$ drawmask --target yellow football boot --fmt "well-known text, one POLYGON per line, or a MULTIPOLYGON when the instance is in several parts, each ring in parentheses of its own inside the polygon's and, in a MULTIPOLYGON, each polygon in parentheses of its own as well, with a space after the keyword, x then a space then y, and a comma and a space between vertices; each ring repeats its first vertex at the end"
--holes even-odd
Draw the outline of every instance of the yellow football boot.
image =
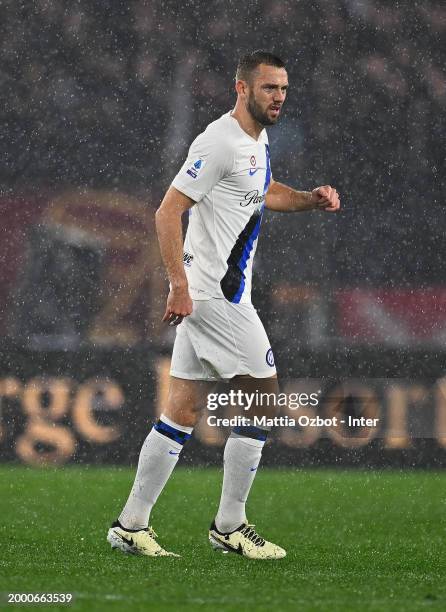
POLYGON ((164 556, 177 557, 181 556, 165 550, 155 541, 157 536, 151 527, 136 531, 128 531, 123 528, 117 520, 111 527, 108 532, 107 539, 113 549, 118 549, 125 553, 137 555, 143 555, 153 557, 164 556))
POLYGON ((279 559, 286 556, 286 551, 277 545, 267 541, 256 533, 253 525, 247 524, 243 524, 234 531, 227 533, 222 533, 218 531, 214 522, 211 526, 209 533, 209 540, 212 547, 223 552, 231 552, 239 554, 251 559, 279 559))

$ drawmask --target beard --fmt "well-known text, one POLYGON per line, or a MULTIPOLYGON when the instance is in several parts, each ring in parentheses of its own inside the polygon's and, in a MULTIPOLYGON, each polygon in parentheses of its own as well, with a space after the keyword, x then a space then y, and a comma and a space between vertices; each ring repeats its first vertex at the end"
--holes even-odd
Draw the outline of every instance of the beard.
POLYGON ((273 125, 278 121, 279 115, 273 119, 267 116, 267 112, 262 109, 256 100, 253 94, 249 96, 247 104, 247 108, 252 117, 262 126, 268 126, 273 125))

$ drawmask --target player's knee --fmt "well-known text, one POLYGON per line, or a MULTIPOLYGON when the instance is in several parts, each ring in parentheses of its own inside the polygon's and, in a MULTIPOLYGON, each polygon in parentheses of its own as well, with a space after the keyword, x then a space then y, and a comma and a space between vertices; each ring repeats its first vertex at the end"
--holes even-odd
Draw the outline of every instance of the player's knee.
POLYGON ((166 406, 163 412, 167 417, 179 425, 187 427, 194 427, 196 424, 200 416, 200 411, 186 408, 187 409, 176 407, 166 406))

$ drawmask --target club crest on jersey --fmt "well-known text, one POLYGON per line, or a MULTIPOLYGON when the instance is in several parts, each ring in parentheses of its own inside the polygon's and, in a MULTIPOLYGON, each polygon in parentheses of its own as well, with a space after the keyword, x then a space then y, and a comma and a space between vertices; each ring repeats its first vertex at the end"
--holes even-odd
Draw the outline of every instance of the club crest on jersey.
POLYGON ((204 166, 206 162, 202 159, 201 158, 197 160, 186 170, 186 173, 192 177, 194 179, 196 179, 199 173, 204 166))
POLYGON ((255 166, 256 164, 256 159, 254 155, 253 154, 250 158, 250 160, 251 166, 255 166))

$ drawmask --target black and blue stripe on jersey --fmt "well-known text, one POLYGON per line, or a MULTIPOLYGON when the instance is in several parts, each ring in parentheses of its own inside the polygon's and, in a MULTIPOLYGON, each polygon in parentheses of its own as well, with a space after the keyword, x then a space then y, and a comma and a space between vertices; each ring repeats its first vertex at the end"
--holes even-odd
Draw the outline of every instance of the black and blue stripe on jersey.
MULTIPOLYGON (((244 272, 246 268, 248 260, 251 254, 254 243, 258 236, 264 209, 264 202, 261 207, 255 210, 248 222, 239 235, 235 243, 227 260, 228 268, 220 283, 223 294, 227 300, 233 303, 239 303, 243 294, 245 287, 245 276, 244 272)), ((265 143, 266 167, 265 181, 263 194, 265 197, 271 180, 271 173, 269 145, 265 143)))

